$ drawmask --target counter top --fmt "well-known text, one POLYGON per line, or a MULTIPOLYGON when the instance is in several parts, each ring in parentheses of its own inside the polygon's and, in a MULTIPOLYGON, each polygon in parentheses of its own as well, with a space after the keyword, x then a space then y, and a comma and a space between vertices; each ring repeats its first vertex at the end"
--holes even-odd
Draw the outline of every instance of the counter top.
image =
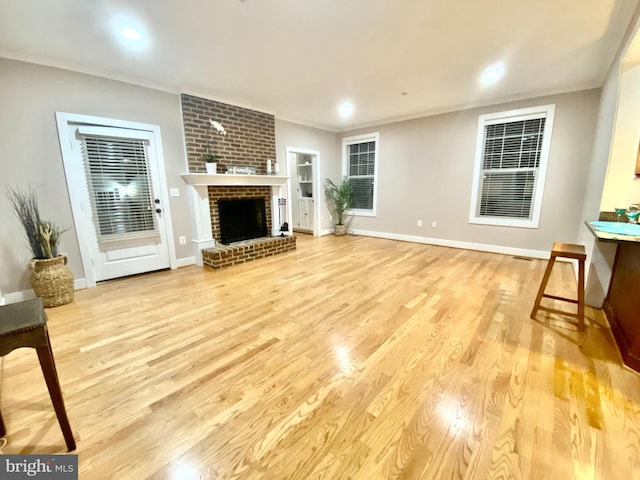
POLYGON ((640 243, 640 225, 621 222, 611 222, 596 221, 592 222, 585 222, 585 223, 592 233, 598 240, 616 242, 640 243))

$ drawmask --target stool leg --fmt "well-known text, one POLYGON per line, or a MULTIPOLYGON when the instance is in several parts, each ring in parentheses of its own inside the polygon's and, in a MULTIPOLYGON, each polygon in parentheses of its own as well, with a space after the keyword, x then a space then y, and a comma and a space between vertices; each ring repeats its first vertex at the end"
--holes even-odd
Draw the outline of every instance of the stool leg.
POLYGON ((549 279, 551 274, 552 269, 555 262, 555 256, 552 255, 549 260, 542 280, 540 285, 534 305, 531 313, 530 318, 535 319, 536 314, 538 309, 549 279))
POLYGON ((76 449, 76 445, 66 412, 55 365, 49 341, 47 337, 47 346, 37 347, 36 349, 43 373, 56 414, 67 446, 68 450, 72 451, 76 449))
POLYGON ((6 428, 0 411, 0 437, 4 437, 6 434, 6 428))
POLYGON ((578 297, 578 326, 580 331, 583 331, 585 329, 584 314, 584 285, 585 269, 585 265, 583 260, 579 260, 578 297))

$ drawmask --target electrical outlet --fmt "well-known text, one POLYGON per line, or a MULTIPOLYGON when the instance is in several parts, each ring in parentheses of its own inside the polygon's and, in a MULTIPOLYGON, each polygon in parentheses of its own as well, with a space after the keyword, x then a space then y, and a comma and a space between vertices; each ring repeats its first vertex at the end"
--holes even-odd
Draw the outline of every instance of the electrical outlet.
POLYGON ((180 192, 179 188, 170 188, 169 191, 171 197, 180 197, 180 192))
POLYGON ((435 228, 437 227, 437 221, 433 221, 432 223, 432 227, 435 228))
POLYGON ((179 236, 179 244, 181 245, 185 245, 186 243, 186 237, 184 236, 179 236))
POLYGON ((423 223, 422 220, 417 220, 417 227, 422 227, 423 223))

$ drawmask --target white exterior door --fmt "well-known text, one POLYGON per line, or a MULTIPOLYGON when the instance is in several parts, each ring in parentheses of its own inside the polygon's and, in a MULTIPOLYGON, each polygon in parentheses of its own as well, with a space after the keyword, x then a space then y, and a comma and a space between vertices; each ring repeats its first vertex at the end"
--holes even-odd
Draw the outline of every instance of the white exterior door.
POLYGON ((160 182, 161 151, 159 147, 159 132, 67 122, 65 127, 69 144, 68 152, 63 152, 65 168, 76 228, 80 245, 88 286, 92 286, 95 282, 172 267, 172 257, 168 237, 168 204, 165 191, 160 182))

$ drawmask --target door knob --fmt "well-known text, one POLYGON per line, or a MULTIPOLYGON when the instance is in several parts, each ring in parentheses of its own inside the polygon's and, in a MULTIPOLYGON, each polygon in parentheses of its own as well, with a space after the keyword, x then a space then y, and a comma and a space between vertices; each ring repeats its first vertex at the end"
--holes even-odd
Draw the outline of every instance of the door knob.
POLYGON ((157 199, 157 197, 154 201, 154 203, 159 204, 160 203, 160 199, 157 199))
POLYGON ((155 211, 157 212, 155 213, 160 213, 163 211, 159 208, 158 207, 155 211))

